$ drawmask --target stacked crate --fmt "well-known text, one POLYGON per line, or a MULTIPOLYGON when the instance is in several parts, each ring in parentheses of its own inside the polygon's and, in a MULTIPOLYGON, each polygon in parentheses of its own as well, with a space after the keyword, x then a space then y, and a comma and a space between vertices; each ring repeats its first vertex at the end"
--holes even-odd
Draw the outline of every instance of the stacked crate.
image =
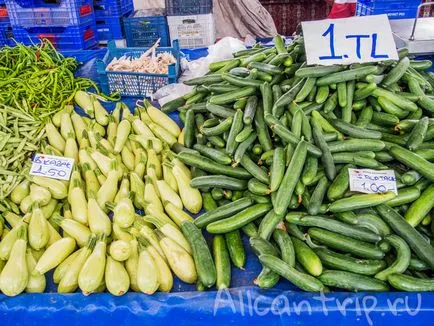
POLYGON ((13 39, 12 27, 11 26, 8 15, 8 12, 5 4, 4 1, 0 0, 0 46, 4 46, 7 45, 11 46, 14 44, 13 39))
POLYGON ((77 50, 94 48, 98 43, 92 0, 62 0, 58 3, 46 2, 43 0, 5 0, 14 36, 17 41, 27 45, 34 43, 38 43, 40 39, 49 39, 58 50, 77 50))
POLYGON ((418 6, 422 3, 422 0, 358 0, 357 5, 357 9, 356 14, 359 16, 386 14, 388 15, 389 19, 407 19, 416 18, 418 6))
POLYGON ((124 18, 124 23, 126 39, 126 43, 128 47, 150 47, 160 38, 160 46, 165 47, 170 47, 170 40, 167 22, 165 15, 165 10, 161 9, 149 9, 147 10, 141 10, 135 11, 129 16, 124 18))
POLYGON ((93 0, 93 4, 94 8, 99 39, 101 43, 106 43, 110 40, 118 40, 124 38, 123 18, 129 15, 133 12, 134 8, 133 0, 93 0))
POLYGON ((166 0, 167 21, 169 26, 170 36, 172 40, 177 39, 179 40, 181 48, 195 48, 206 47, 214 43, 216 38, 215 25, 215 21, 212 12, 212 0, 166 0))

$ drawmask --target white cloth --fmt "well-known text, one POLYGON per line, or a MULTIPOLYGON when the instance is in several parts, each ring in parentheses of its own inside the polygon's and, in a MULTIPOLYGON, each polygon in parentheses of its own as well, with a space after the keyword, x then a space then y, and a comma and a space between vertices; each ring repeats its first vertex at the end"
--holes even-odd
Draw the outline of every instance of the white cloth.
POLYGON ((258 0, 245 0, 241 1, 237 0, 213 0, 213 10, 216 23, 216 28, 217 38, 221 38, 227 36, 243 39, 249 35, 257 37, 264 37, 273 36, 278 33, 275 24, 270 14, 261 4, 258 0))

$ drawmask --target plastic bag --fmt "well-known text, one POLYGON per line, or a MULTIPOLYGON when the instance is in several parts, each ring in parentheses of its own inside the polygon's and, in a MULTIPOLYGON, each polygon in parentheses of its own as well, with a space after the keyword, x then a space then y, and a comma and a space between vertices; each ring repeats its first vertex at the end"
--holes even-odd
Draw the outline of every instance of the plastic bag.
MULTIPOLYGON (((246 49, 245 45, 241 40, 231 37, 225 37, 216 43, 208 47, 208 56, 189 62, 185 60, 182 60, 181 65, 183 72, 179 79, 180 82, 205 75, 209 71, 208 67, 210 63, 232 58, 232 53, 246 49)), ((185 94, 192 90, 192 87, 180 83, 175 84, 170 84, 158 90, 153 96, 153 98, 158 100, 160 105, 185 94)))

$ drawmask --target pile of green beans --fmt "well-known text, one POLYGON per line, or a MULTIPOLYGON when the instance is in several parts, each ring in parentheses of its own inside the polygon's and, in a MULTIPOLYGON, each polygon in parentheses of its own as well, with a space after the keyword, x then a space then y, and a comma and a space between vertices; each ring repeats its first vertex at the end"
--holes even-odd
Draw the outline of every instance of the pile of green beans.
POLYGON ((94 82, 86 78, 78 78, 74 76, 74 72, 80 63, 74 58, 66 58, 56 50, 47 39, 38 44, 31 46, 25 46, 19 43, 13 47, 4 47, 0 49, 0 103, 18 108, 26 111, 36 119, 45 119, 64 107, 67 104, 71 104, 76 91, 81 90, 85 90, 92 87, 97 88, 94 82))
MULTIPOLYGON (((434 291, 434 221, 434 74, 429 71, 432 61, 410 59, 406 49, 399 49, 399 60, 344 66, 307 66, 303 39, 299 38, 287 47, 278 35, 273 48, 257 46, 235 53, 233 59, 212 63, 208 75, 184 82, 195 87, 193 91, 164 105, 162 111, 178 110, 184 123, 182 146, 175 145, 179 159, 191 167, 193 178, 190 185, 201 190, 207 212, 195 220, 196 225, 220 237, 243 232, 250 237, 250 243, 264 268, 254 283, 264 288, 272 287, 282 276, 305 291, 321 291, 330 288, 358 291, 386 291, 392 288, 405 291, 434 291), (378 188, 368 194, 351 192, 349 188, 349 168, 391 169, 395 172, 398 194, 378 188)), ((216 261, 217 271, 224 272, 216 261)))
POLYGON ((44 126, 43 121, 35 120, 31 114, 16 108, 0 104, 0 200, 2 201, 0 210, 4 210, 4 206, 8 207, 8 203, 5 199, 15 187, 24 177, 30 164, 29 159, 33 152, 39 150, 41 141, 45 136, 44 126))

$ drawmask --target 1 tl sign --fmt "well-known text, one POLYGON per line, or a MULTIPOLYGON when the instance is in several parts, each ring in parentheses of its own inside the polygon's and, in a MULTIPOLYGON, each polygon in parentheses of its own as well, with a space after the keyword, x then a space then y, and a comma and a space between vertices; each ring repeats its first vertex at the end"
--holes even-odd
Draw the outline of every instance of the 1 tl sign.
POLYGON ((391 29, 388 19, 386 15, 379 15, 330 20, 332 19, 308 22, 303 22, 302 25, 308 66, 315 64, 322 65, 348 64, 355 63, 376 62, 390 59, 397 60, 398 56, 391 29))

